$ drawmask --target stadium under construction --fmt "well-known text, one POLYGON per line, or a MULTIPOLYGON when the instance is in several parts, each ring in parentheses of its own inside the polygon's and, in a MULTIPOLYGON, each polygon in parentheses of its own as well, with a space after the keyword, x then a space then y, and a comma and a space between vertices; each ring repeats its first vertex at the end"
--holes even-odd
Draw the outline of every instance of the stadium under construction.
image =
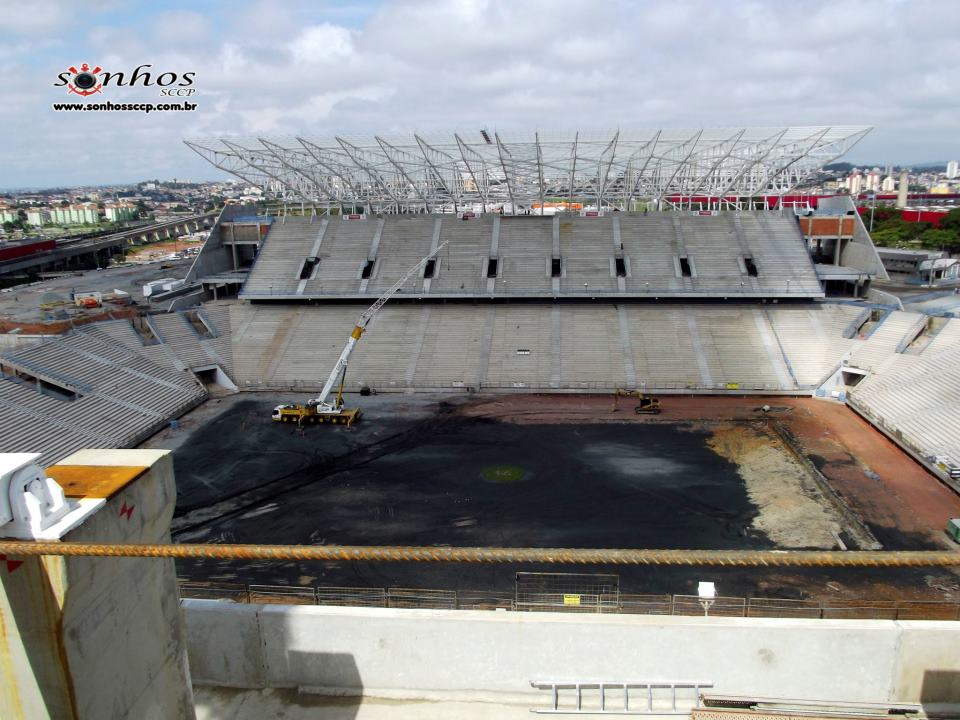
MULTIPOLYGON (((177 479, 171 538, 178 543, 667 550, 957 551, 946 530, 960 509, 960 319, 914 311, 881 286, 887 274, 849 196, 806 201, 795 188, 866 135, 867 126, 508 134, 492 130, 399 136, 189 140, 186 144, 217 167, 263 188, 269 204, 225 206, 180 285, 151 296, 133 317, 95 322, 13 345, 0 356, 0 452, 39 452, 36 464, 69 479, 87 447, 169 449, 177 479)), ((666 614, 704 614, 801 618, 960 618, 956 573, 950 568, 801 567, 783 568, 620 565, 610 560, 558 567, 550 561, 487 563, 346 560, 180 559, 176 563, 182 597, 356 607, 666 614), (720 595, 704 594, 703 580, 714 582, 720 595)), ((212 661, 212 651, 191 648, 191 663, 210 684, 252 687, 212 661)), ((359 681, 347 674, 288 684, 355 688, 359 681)), ((211 631, 201 603, 190 632, 211 631)), ((928 698, 950 700, 955 677, 928 698)), ((877 688, 865 685, 847 699, 869 700, 877 688)))

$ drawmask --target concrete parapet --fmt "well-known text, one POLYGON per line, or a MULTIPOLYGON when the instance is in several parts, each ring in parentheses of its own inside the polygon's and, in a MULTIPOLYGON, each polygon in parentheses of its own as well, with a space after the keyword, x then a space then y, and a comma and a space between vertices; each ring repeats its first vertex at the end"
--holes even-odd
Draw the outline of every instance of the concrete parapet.
POLYGON ((474 700, 482 698, 526 699, 535 705, 543 699, 528 685, 534 679, 592 680, 693 679, 712 681, 714 693, 809 699, 915 702, 960 705, 960 659, 950 652, 960 638, 960 624, 948 622, 718 618, 378 609, 302 606, 231 605, 208 600, 183 600, 188 646, 195 683, 250 688, 297 687, 323 693, 394 697, 474 700))
MULTIPOLYGON (((173 560, 147 561, 130 558, 34 557, 19 559, 8 557, 0 568, 0 688, 4 718, 99 720, 106 718, 134 718, 148 720, 164 718, 194 719, 191 685, 180 618, 173 560)), ((75 453, 46 471, 62 486, 68 499, 103 500, 98 509, 60 539, 65 541, 130 543, 167 542, 176 497, 171 456, 167 450, 86 450, 75 453)))

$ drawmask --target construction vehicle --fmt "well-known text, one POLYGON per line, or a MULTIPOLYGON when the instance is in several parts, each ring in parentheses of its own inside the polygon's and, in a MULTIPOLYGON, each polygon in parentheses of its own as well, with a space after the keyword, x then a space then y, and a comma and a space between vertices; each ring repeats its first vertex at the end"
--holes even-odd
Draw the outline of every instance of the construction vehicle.
POLYGON ((617 389, 614 394, 614 402, 612 412, 617 412, 619 408, 619 398, 624 397, 637 398, 640 405, 636 405, 634 409, 636 414, 660 414, 661 410, 661 403, 660 399, 645 396, 641 390, 637 390, 617 389))
POLYGON ((319 395, 303 404, 283 404, 275 407, 272 414, 273 421, 282 422, 294 422, 300 425, 307 423, 322 423, 350 425, 360 418, 361 412, 359 408, 343 408, 343 390, 348 361, 357 343, 375 315, 392 296, 396 294, 409 279, 420 271, 450 241, 445 241, 429 254, 423 258, 377 300, 372 306, 362 313, 348 339, 346 344, 319 395), (338 384, 336 396, 333 402, 328 402, 328 398, 335 384, 338 384))

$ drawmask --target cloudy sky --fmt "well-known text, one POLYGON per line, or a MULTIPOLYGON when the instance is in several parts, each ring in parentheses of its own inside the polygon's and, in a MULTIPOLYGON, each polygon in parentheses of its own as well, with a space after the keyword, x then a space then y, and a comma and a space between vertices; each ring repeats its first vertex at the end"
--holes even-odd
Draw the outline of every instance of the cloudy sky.
MULTIPOLYGON (((877 128, 847 156, 852 162, 913 163, 960 158, 960 2, 953 0, 729 0, 649 0, 588 3, 563 0, 420 0, 385 2, 233 0, 142 2, 119 0, 30 0, 6 3, 0 25, 0 56, 7 81, 0 116, 6 142, 0 148, 0 187, 40 187, 162 178, 211 179, 223 176, 180 142, 186 137, 393 132, 457 128, 522 129, 775 126, 870 124, 877 128), (84 62, 121 72, 149 62, 157 72, 195 72, 197 112, 168 114, 53 112, 51 103, 71 100, 64 88, 52 86, 60 72, 84 62)), ((97 99, 119 102, 160 102, 156 88, 111 88, 97 99)))

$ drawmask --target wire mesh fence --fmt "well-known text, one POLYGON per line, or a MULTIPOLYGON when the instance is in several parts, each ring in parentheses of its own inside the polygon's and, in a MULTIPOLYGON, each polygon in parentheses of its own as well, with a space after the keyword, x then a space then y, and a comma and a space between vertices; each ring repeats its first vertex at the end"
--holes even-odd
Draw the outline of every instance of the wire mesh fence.
POLYGON ((519 579, 514 592, 490 590, 455 590, 404 588, 379 588, 254 585, 179 580, 180 598, 211 599, 232 603, 319 605, 355 607, 460 610, 502 610, 528 612, 607 613, 657 615, 774 618, 927 620, 960 621, 960 602, 903 600, 805 600, 770 598, 715 597, 706 609, 700 597, 693 595, 661 595, 620 593, 618 582, 611 584, 617 576, 576 576, 565 585, 560 577, 542 577, 551 574, 528 574, 541 577, 519 579))
POLYGON ((707 600, 702 599, 698 596, 686 595, 674 595, 672 615, 686 615, 691 616, 704 615, 730 617, 747 617, 746 609, 748 601, 744 598, 718 596, 707 600))
POLYGON ((619 602, 619 575, 557 573, 540 573, 522 572, 516 574, 514 609, 524 611, 555 611, 560 608, 567 612, 618 612, 619 602))

